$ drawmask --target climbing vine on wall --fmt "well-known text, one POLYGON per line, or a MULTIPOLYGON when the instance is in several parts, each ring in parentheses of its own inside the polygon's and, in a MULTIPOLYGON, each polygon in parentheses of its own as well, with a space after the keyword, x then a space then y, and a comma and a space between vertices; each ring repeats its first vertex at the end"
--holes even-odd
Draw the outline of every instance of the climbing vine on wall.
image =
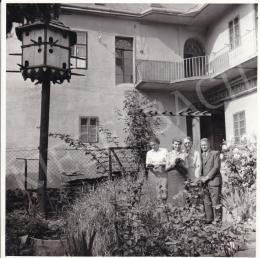
POLYGON ((133 146, 138 148, 134 150, 134 154, 138 163, 141 165, 145 163, 145 160, 147 149, 148 144, 151 137, 155 136, 156 132, 160 125, 160 118, 158 117, 149 115, 149 112, 156 109, 155 104, 145 97, 139 92, 134 90, 127 93, 123 102, 124 106, 122 111, 117 110, 118 116, 119 114, 119 119, 124 121, 124 131, 127 136, 125 141, 128 146, 133 146))

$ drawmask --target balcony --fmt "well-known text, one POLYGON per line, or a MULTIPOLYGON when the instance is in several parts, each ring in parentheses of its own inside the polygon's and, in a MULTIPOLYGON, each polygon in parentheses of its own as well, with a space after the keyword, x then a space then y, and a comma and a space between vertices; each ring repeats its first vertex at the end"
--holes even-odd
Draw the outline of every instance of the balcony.
POLYGON ((236 71, 240 68, 245 69, 245 67, 252 69, 256 68, 257 64, 256 55, 257 57, 257 49, 256 30, 247 30, 247 32, 242 35, 239 40, 239 45, 232 50, 230 44, 226 44, 226 46, 210 56, 209 61, 209 70, 212 75, 210 76, 214 78, 224 73, 228 75, 233 77, 232 74, 237 75, 236 71))
POLYGON ((256 58, 257 54, 257 48, 255 32, 253 29, 241 37, 239 46, 232 50, 229 49, 229 45, 217 52, 209 56, 201 56, 183 59, 173 62, 149 60, 136 60, 136 87, 140 89, 171 89, 169 90, 181 88, 185 90, 191 90, 191 83, 196 84, 197 81, 204 81, 208 87, 213 86, 219 83, 219 79, 223 79, 222 76, 225 73, 229 78, 233 78, 241 74, 241 69, 255 69, 257 64, 256 58))
POLYGON ((201 56, 199 57, 189 58, 174 62, 155 61, 149 60, 137 60, 136 65, 136 73, 137 85, 143 82, 157 83, 161 84, 165 83, 168 84, 186 80, 207 78, 209 77, 208 66, 208 56, 201 56))

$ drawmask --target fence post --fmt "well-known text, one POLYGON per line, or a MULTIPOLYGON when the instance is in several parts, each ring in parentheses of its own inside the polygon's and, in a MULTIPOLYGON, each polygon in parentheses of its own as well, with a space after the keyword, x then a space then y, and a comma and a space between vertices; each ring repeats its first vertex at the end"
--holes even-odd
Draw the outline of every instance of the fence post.
POLYGON ((28 171, 28 160, 37 160, 39 159, 27 158, 15 158, 18 160, 24 160, 25 164, 24 162, 25 165, 24 170, 24 175, 25 179, 24 184, 25 191, 27 191, 27 185, 28 171))
POLYGON ((112 160, 111 147, 108 148, 109 163, 109 177, 111 181, 112 179, 112 160))
POLYGON ((113 154, 120 167, 122 171, 124 176, 126 176, 126 172, 123 166, 118 157, 113 148, 111 148, 111 151, 113 154))
POLYGON ((25 174, 24 172, 25 177, 24 188, 25 186, 25 191, 27 191, 27 177, 28 173, 27 170, 28 172, 27 167, 27 159, 23 160, 25 161, 25 174))

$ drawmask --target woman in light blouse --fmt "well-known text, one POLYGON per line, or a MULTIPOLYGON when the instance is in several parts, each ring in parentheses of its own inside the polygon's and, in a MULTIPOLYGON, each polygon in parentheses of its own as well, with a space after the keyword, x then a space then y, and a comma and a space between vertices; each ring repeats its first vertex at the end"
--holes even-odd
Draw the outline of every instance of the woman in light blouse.
POLYGON ((173 150, 169 152, 166 158, 166 165, 165 169, 168 175, 167 174, 168 180, 168 202, 172 202, 172 198, 184 189, 184 182, 186 181, 187 177, 187 171, 185 167, 185 155, 186 154, 181 151, 182 140, 177 138, 172 139, 172 146, 173 150))
POLYGON ((165 171, 165 166, 167 153, 167 149, 163 148, 160 147, 160 141, 158 138, 154 137, 150 139, 149 143, 151 150, 148 151, 146 157, 146 166, 148 169, 148 184, 150 185, 152 194, 156 193, 155 194, 157 199, 162 200, 166 200, 167 198, 167 174, 165 171))

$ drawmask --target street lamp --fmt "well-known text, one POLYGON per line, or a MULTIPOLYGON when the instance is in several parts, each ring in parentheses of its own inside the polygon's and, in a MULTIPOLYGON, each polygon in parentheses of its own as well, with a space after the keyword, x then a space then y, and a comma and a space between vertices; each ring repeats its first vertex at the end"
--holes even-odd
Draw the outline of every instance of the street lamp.
POLYGON ((22 41, 22 62, 19 66, 24 80, 30 79, 37 84, 42 83, 41 108, 40 137, 39 158, 38 198, 40 206, 40 210, 46 217, 46 200, 47 178, 47 166, 48 144, 49 122, 50 89, 50 82, 60 84, 64 82, 64 80, 70 81, 71 75, 72 75, 70 65, 71 51, 71 47, 76 44, 77 37, 75 32, 71 31, 69 27, 64 26, 61 22, 54 20, 46 22, 39 20, 31 24, 27 24, 16 28, 16 33, 19 40, 22 41))

